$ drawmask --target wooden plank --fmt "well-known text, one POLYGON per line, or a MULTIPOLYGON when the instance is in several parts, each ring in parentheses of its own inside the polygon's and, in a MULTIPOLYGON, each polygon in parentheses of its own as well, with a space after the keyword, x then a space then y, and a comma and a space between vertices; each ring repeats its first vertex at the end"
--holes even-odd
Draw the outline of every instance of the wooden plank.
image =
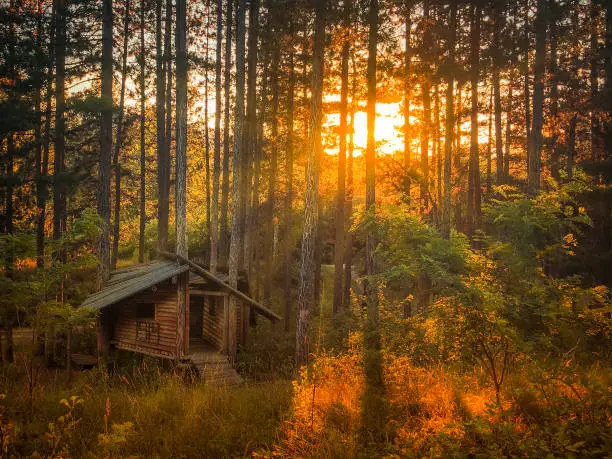
POLYGON ((192 262, 187 258, 177 254, 172 254, 162 251, 156 251, 161 255, 169 259, 181 261, 189 266, 193 271, 207 279, 209 279, 230 292, 234 295, 252 305, 253 305, 257 312, 270 320, 274 322, 280 321, 282 317, 262 305, 243 293, 218 278, 208 271, 196 264, 192 262))

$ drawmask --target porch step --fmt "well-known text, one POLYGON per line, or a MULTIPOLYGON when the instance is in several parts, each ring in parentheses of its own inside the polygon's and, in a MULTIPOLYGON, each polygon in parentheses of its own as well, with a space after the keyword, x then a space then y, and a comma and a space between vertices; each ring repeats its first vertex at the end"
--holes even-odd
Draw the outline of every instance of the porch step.
POLYGON ((236 385, 244 382, 240 376, 226 359, 224 361, 212 362, 198 362, 200 363, 193 362, 193 364, 197 370, 200 377, 207 383, 217 385, 236 385))

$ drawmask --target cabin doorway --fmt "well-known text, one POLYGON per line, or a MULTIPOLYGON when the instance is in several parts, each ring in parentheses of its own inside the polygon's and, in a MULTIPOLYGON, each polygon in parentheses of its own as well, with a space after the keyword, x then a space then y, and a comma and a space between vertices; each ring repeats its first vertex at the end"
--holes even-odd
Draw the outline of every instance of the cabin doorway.
POLYGON ((204 302, 202 297, 196 297, 192 296, 190 300, 190 304, 189 331, 190 339, 195 340, 201 340, 203 336, 203 313, 204 302))

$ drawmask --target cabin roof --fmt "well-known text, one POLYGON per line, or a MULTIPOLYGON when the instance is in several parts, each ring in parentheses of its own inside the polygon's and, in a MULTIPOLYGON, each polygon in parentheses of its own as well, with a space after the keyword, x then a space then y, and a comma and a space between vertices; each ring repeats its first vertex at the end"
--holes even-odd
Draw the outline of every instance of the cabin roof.
POLYGON ((113 272, 101 291, 92 294, 82 303, 81 307, 96 311, 116 303, 182 273, 189 271, 189 266, 185 265, 180 265, 174 262, 159 260, 133 266, 113 272))

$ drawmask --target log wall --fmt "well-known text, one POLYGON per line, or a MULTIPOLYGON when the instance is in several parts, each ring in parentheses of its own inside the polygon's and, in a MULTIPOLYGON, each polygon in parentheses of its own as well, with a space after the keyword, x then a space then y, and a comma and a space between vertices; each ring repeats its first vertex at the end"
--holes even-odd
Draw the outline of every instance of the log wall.
POLYGON ((177 287, 169 282, 162 284, 158 284, 157 288, 136 295, 112 307, 110 312, 113 316, 113 323, 111 341, 118 348, 154 356, 170 358, 176 357, 177 337, 177 287), (138 304, 155 304, 155 319, 142 319, 137 316, 138 304))

